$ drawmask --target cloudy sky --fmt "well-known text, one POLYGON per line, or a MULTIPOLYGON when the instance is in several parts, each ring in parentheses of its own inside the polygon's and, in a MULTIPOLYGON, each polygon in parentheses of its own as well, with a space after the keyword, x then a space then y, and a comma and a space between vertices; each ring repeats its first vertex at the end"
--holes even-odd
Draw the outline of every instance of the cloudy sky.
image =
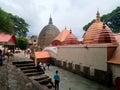
POLYGON ((71 28, 73 33, 79 38, 81 37, 83 33, 82 28, 84 25, 91 21, 91 20, 96 18, 96 13, 98 9, 99 11, 101 16, 110 12, 118 6, 120 6, 120 0, 0 0, 0 7, 4 10, 8 12, 14 14, 12 15, 17 15, 25 19, 28 24, 30 25, 29 30, 30 31, 29 34, 35 35, 39 35, 40 32, 44 26, 48 24, 48 21, 51 13, 51 15, 53 20, 53 24, 57 26, 60 31, 62 31, 63 30, 65 26, 69 29, 71 28))

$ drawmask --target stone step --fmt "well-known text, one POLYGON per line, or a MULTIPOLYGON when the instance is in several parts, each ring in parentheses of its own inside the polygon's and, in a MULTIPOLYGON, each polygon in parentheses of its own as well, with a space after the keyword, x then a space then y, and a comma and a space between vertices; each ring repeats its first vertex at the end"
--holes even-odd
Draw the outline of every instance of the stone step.
POLYGON ((25 70, 21 70, 25 73, 29 73, 34 72, 40 72, 36 69, 27 69, 25 70))
POLYGON ((16 61, 11 63, 14 65, 17 64, 25 64, 26 62, 26 64, 30 63, 34 63, 34 61, 16 61))
POLYGON ((53 83, 48 83, 46 86, 50 89, 53 87, 54 89, 53 83))
POLYGON ((37 69, 37 67, 35 66, 23 66, 25 67, 20 67, 21 70, 26 70, 33 69, 37 69))
POLYGON ((37 76, 45 73, 41 72, 33 72, 31 73, 25 73, 25 75, 30 77, 31 76, 37 76))
POLYGON ((49 76, 45 75, 38 78, 36 78, 33 80, 39 81, 49 78, 49 76))
POLYGON ((52 79, 50 78, 46 78, 48 79, 44 79, 38 82, 42 85, 46 85, 52 81, 52 79))
POLYGON ((35 64, 33 63, 27 63, 29 64, 25 63, 27 64, 17 64, 14 66, 19 67, 30 66, 35 66, 35 64))

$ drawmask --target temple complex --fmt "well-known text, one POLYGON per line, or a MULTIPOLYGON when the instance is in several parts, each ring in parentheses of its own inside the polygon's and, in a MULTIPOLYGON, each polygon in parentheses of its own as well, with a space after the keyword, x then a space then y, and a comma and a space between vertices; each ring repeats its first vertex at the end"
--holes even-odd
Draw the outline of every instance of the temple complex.
MULTIPOLYGON (((72 30, 68 30, 65 28, 62 32, 57 35, 56 36, 55 38, 51 39, 51 44, 52 46, 45 47, 43 51, 43 53, 45 52, 49 52, 49 60, 57 66, 72 72, 97 81, 104 84, 110 85, 114 83, 117 77, 120 77, 120 70, 119 72, 120 66, 120 55, 119 57, 120 51, 120 34, 116 34, 112 33, 112 31, 105 23, 100 21, 100 14, 98 10, 96 16, 96 21, 89 27, 84 36, 82 42, 80 42, 77 38, 72 32, 72 30)), ((42 30, 39 37, 40 40, 41 35, 42 37, 43 32, 42 30)), ((50 17, 49 25, 51 25, 51 19, 50 17)), ((40 44, 44 44, 45 41, 39 41, 43 43, 40 44)), ((35 62, 37 63, 37 58, 35 62)), ((48 31, 50 31, 49 29, 48 31)), ((49 39, 48 40, 49 42, 49 39)), ((47 59, 48 61, 48 58, 47 59)))

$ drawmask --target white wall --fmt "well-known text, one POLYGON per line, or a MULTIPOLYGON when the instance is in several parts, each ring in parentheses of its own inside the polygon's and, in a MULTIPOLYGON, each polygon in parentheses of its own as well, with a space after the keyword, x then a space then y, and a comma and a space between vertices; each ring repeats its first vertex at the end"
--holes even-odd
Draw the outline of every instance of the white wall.
POLYGON ((64 46, 60 47, 58 47, 57 61, 58 60, 66 61, 67 59, 67 62, 73 62, 75 64, 82 64, 82 66, 89 66, 87 67, 91 66, 95 68, 100 70, 107 71, 107 48, 105 47, 88 47, 86 48, 82 46, 76 46, 78 47, 73 46, 69 46, 65 47, 66 46, 62 47, 64 46))

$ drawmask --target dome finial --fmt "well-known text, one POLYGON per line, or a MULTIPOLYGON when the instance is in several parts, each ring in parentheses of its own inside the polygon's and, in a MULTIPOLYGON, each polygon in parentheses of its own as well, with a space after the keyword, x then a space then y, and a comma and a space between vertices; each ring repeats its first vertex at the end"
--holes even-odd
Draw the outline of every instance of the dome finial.
POLYGON ((65 25, 65 31, 67 29, 65 25))
POLYGON ((49 24, 53 24, 51 16, 51 15, 50 13, 49 24))
POLYGON ((70 29, 70 35, 72 32, 71 27, 70 29))
POLYGON ((99 10, 97 10, 96 17, 96 22, 99 22, 100 20, 100 15, 99 10))

